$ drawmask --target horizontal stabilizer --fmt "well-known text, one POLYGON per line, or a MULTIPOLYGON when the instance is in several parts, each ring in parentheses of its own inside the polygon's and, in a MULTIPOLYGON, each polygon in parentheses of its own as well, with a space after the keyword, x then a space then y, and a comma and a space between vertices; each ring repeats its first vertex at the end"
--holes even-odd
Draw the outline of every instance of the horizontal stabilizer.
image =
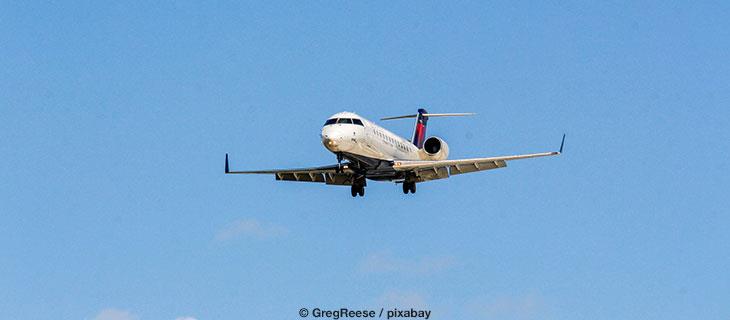
POLYGON ((424 116, 431 117, 445 117, 464 116, 469 116, 476 115, 476 113, 425 113, 424 116))
MULTIPOLYGON (((422 116, 429 117, 448 117, 465 116, 469 116, 477 114, 475 113, 423 113, 422 116)), ((412 114, 408 115, 405 115, 389 117, 382 118, 379 120, 393 120, 398 119, 415 118, 419 115, 417 114, 412 114)))

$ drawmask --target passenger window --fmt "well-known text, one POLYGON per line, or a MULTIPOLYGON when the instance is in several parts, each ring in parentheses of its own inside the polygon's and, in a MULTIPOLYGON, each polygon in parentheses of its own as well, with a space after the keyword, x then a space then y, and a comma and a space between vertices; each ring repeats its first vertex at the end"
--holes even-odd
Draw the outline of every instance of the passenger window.
POLYGON ((352 119, 353 123, 357 125, 364 126, 361 120, 359 119, 352 119))
POLYGON ((325 124, 324 124, 325 126, 333 124, 337 122, 337 119, 335 118, 331 119, 326 120, 325 124))
POLYGON ((351 124, 353 120, 345 118, 341 118, 336 122, 339 124, 348 123, 346 124, 351 124))

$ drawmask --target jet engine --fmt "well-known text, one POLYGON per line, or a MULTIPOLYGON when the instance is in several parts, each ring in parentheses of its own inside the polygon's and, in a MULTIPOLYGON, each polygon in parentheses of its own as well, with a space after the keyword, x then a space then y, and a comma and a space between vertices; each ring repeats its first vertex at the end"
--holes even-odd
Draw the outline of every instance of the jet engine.
POLYGON ((444 160, 448 157, 449 149, 447 143, 439 137, 432 136, 424 141, 423 147, 420 151, 421 158, 424 160, 444 160))

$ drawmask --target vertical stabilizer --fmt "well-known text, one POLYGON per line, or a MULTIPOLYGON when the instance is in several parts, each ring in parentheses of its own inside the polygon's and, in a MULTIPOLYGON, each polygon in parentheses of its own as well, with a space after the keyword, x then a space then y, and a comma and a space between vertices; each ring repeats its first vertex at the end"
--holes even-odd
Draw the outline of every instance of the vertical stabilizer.
POLYGON ((419 148, 423 148, 425 137, 428 118, 426 109, 418 109, 412 142, 416 146, 419 148))

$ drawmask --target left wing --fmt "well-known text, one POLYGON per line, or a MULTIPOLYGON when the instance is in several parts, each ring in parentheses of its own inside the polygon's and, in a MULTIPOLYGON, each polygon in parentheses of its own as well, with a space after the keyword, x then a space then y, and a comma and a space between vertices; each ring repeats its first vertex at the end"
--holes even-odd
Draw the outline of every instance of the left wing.
POLYGON ((245 171, 230 171, 228 161, 228 154, 226 154, 225 169, 225 174, 274 174, 276 180, 311 182, 317 182, 338 185, 351 185, 354 179, 355 172, 349 168, 349 164, 343 164, 342 166, 334 165, 327 166, 306 168, 286 169, 261 170, 245 171))
POLYGON ((415 173, 418 178, 418 182, 447 178, 452 175, 460 174, 506 167, 507 161, 531 158, 550 156, 558 155, 562 153, 565 138, 564 134, 559 151, 519 155, 479 158, 465 159, 432 161, 410 160, 397 160, 393 162, 393 168, 397 171, 411 171, 415 173))

